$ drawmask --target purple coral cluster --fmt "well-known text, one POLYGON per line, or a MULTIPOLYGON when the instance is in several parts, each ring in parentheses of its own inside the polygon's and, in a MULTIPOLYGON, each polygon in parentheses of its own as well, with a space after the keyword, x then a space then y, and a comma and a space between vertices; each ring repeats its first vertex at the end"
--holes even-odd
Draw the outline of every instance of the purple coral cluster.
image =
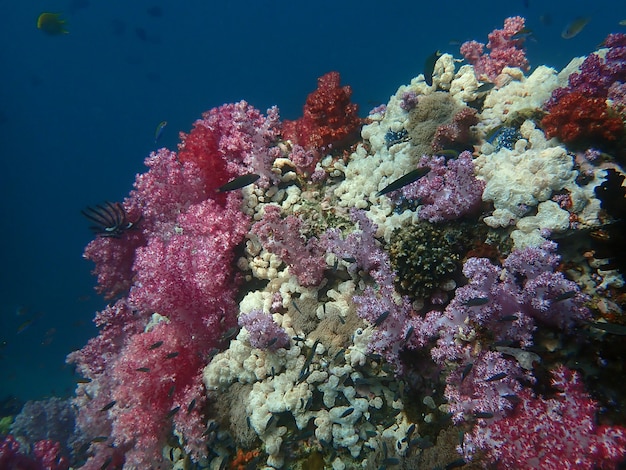
POLYGON ((419 217, 430 222, 438 222, 457 219, 462 216, 470 214, 480 208, 485 182, 476 178, 474 174, 474 167, 471 152, 465 151, 460 154, 458 158, 447 161, 443 156, 422 156, 418 166, 430 167, 430 171, 426 176, 403 188, 401 192, 405 199, 412 200, 419 200, 422 205, 419 212, 419 217))
POLYGON ((343 239, 337 229, 328 230, 323 239, 329 250, 341 259, 355 259, 348 271, 361 269, 369 274, 376 283, 376 287, 367 286, 362 294, 354 297, 358 315, 376 327, 369 345, 369 350, 383 356, 399 372, 403 369, 398 355, 405 345, 403 339, 406 335, 413 309, 408 298, 399 296, 395 291, 394 284, 395 274, 391 269, 388 255, 380 246, 375 238, 377 227, 361 210, 352 209, 350 214, 353 221, 358 224, 358 228, 343 239))
POLYGON ((265 249, 276 254, 289 266, 290 272, 298 278, 298 282, 303 286, 318 286, 322 280, 326 265, 324 257, 326 250, 316 237, 311 237, 307 240, 303 232, 303 220, 293 214, 282 219, 280 206, 269 204, 264 207, 264 217, 253 225, 252 232, 258 236, 265 249))
POLYGON ((275 322, 271 315, 257 309, 247 314, 242 314, 238 320, 240 326, 245 327, 249 334, 249 340, 252 347, 266 350, 275 351, 280 348, 286 348, 290 344, 289 337, 284 329, 275 322))
MULTIPOLYGON (((603 44, 609 50, 602 57, 598 54, 594 53, 588 55, 580 66, 578 71, 571 74, 568 80, 568 86, 556 89, 546 104, 546 108, 550 110, 565 96, 573 92, 578 92, 588 97, 606 98, 612 85, 626 83, 626 34, 618 33, 608 35, 603 44)), ((618 90, 613 89, 613 96, 619 96, 618 90)))

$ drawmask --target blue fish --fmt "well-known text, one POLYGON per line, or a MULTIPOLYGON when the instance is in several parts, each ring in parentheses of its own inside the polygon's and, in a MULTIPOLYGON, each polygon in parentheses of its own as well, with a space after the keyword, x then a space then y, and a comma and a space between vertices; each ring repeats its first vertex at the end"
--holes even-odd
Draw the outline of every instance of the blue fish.
POLYGON ((167 121, 161 121, 156 128, 155 135, 155 143, 157 143, 164 131, 164 129, 167 125, 167 121))

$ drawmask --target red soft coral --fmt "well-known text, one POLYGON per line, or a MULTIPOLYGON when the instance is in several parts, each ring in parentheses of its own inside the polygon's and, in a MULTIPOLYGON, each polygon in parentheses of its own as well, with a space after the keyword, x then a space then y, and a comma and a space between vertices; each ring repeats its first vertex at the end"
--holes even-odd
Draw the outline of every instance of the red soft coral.
POLYGON ((318 78, 318 88, 308 96, 303 112, 303 116, 295 121, 284 121, 283 126, 283 137, 307 149, 319 151, 323 149, 347 147, 352 144, 358 137, 359 130, 363 121, 358 116, 358 105, 350 102, 352 91, 350 86, 340 86, 340 74, 336 72, 330 72, 318 78))
POLYGON ((557 137, 565 143, 579 143, 583 141, 590 141, 599 140, 614 141, 623 133, 623 124, 620 118, 612 115, 604 98, 586 96, 581 92, 573 92, 564 96, 549 108, 550 113, 542 119, 542 125, 548 137, 557 137))
POLYGON ((483 449, 486 453, 486 458, 501 465, 501 468, 529 469, 540 468, 548 470, 575 469, 616 468, 626 457, 626 429, 618 426, 597 425, 595 417, 598 405, 586 392, 579 374, 561 366, 552 372, 552 385, 560 392, 553 398, 533 397, 531 391, 526 389, 519 393, 519 401, 513 413, 505 418, 495 421, 486 428, 475 428, 474 433, 466 435, 464 452, 471 454, 475 447, 483 449))

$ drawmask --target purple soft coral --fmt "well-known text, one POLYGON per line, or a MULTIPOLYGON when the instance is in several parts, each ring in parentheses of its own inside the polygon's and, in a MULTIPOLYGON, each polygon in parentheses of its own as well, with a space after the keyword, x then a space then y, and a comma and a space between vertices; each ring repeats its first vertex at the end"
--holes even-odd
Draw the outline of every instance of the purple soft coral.
POLYGON ((283 328, 276 323, 270 314, 266 314, 261 310, 252 310, 250 313, 241 315, 238 321, 240 326, 245 327, 249 334, 249 340, 252 347, 265 350, 275 351, 280 348, 287 348, 290 343, 289 337, 283 328))
POLYGON ((423 156, 417 167, 430 167, 430 172, 424 177, 402 189, 403 196, 409 200, 418 200, 423 204, 420 208, 419 217, 430 222, 440 222, 446 220, 453 220, 476 211, 482 203, 482 195, 486 182, 477 179, 474 175, 474 167, 471 153, 466 151, 461 153, 457 159, 446 161, 445 157, 435 156, 423 156))

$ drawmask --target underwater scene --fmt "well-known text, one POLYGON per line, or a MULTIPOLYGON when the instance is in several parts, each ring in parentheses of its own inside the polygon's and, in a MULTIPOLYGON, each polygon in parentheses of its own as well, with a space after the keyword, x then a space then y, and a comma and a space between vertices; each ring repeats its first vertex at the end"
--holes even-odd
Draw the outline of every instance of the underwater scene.
MULTIPOLYGON (((6 243, 0 360, 0 470, 252 469, 626 469, 626 31, 626 18, 577 3, 582 15, 560 16, 526 0, 492 12, 468 33, 442 35, 419 48, 390 84, 384 72, 395 51, 368 51, 382 62, 358 63, 322 52, 312 61, 295 58, 293 71, 287 59, 268 54, 256 59, 275 72, 278 85, 241 63, 256 48, 252 34, 217 61, 230 72, 202 68, 208 94, 186 106, 191 90, 172 91, 170 68, 181 75, 206 59, 192 43, 180 50, 166 42, 168 31, 182 29, 190 12, 167 13, 182 6, 138 2, 135 23, 92 1, 75 0, 55 11, 42 3, 30 21, 30 31, 51 61, 50 49, 82 33, 96 42, 76 41, 105 72, 115 60, 106 53, 122 56, 124 74, 99 77, 98 87, 80 92, 81 102, 58 103, 57 112, 74 120, 55 119, 48 106, 24 108, 4 90, 3 134, 6 243), (98 45, 85 24, 98 11, 102 16, 107 45, 98 45), (125 93, 123 75, 133 72, 150 93, 125 93), (30 134, 9 133, 26 122, 32 126, 30 134), (375 69, 376 79, 350 81, 375 69), (256 86, 239 85, 241 75, 256 86), (161 53, 168 63, 150 61, 161 53)), ((67 75, 49 76, 5 51, 4 58, 31 79, 8 74, 32 99, 53 100, 42 91, 86 86, 67 75)), ((261 22, 313 8, 269 2, 253 11, 261 22)), ((342 46, 362 49, 390 27, 359 23, 363 37, 342 46)), ((371 1, 361 6, 395 15, 420 7, 371 1)), ((312 33, 331 37, 342 29, 331 22, 312 33)), ((236 27, 249 28, 255 16, 244 15, 236 27)), ((345 18, 351 9, 343 5, 333 18, 345 18)))

